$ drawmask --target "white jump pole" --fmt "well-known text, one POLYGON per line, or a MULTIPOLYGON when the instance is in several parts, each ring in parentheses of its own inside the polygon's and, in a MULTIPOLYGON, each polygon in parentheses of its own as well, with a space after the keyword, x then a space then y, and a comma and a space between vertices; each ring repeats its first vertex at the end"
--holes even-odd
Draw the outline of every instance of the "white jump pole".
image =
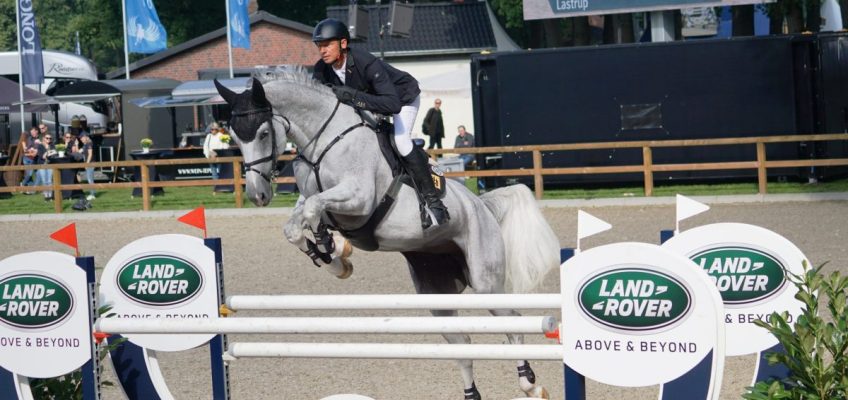
POLYGON ((96 323, 96 331, 120 334, 262 334, 322 334, 326 333, 343 334, 437 334, 453 333, 474 334, 500 333, 532 334, 553 332, 557 327, 557 321, 553 316, 529 316, 525 317, 322 317, 300 318, 245 318, 179 319, 175 318, 159 319, 103 318, 96 323))
POLYGON ((562 305, 562 294, 460 294, 456 295, 440 294, 427 295, 395 294, 389 295, 280 295, 273 296, 245 295, 228 296, 225 302, 228 308, 236 311, 241 310, 405 310, 420 309, 425 310, 488 309, 560 309, 562 305))
POLYGON ((530 345, 458 344, 411 344, 389 343, 232 343, 226 354, 233 358, 279 357, 294 358, 345 358, 368 359, 429 359, 452 360, 466 359, 483 360, 550 360, 563 361, 563 347, 559 345, 530 345))

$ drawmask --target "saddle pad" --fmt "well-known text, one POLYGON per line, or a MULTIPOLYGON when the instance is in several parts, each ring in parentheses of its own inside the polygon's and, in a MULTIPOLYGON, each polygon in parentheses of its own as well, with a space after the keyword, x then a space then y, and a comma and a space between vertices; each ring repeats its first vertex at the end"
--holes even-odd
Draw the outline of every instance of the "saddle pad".
POLYGON ((392 172, 392 177, 397 177, 402 171, 402 167, 401 162, 392 144, 393 125, 387 121, 382 121, 373 129, 377 137, 380 149, 392 172))

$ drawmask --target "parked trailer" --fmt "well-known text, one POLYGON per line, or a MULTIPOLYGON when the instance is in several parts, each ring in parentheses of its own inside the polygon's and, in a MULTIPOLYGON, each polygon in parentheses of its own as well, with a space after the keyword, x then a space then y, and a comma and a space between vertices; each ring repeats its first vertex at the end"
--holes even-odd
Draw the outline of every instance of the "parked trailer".
MULTIPOLYGON (((839 133, 848 131, 848 33, 829 34, 759 37, 549 49, 475 55, 471 70, 476 146, 500 146, 680 139, 728 138, 796 134, 839 133)), ((543 153, 543 167, 590 167, 642 164, 641 148, 543 153)), ((745 161, 755 159, 755 145, 654 149, 653 164, 745 161)), ((834 142, 769 145, 767 159, 838 158, 848 156, 848 144, 834 142)), ((731 170, 655 172, 654 180, 755 179, 756 170, 731 170)), ((642 172, 629 174, 595 174, 545 177, 545 184, 614 184, 642 181, 642 172)), ((845 174, 845 167, 768 169, 771 177, 824 179, 845 174)), ((526 154, 503 154, 499 168, 532 168, 532 157, 526 154)), ((491 165, 492 155, 479 157, 478 165, 491 165)), ((522 178, 524 182, 533 185, 532 178, 522 178)))

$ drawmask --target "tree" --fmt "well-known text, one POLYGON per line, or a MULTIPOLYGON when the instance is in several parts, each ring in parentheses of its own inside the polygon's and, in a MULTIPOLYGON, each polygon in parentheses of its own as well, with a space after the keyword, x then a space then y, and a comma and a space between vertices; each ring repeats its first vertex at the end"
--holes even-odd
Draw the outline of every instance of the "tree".
POLYGON ((332 6, 349 5, 349 0, 312 0, 308 1, 298 0, 258 0, 259 9, 264 10, 279 17, 296 21, 312 26, 316 25, 320 21, 326 18, 326 8, 332 6))

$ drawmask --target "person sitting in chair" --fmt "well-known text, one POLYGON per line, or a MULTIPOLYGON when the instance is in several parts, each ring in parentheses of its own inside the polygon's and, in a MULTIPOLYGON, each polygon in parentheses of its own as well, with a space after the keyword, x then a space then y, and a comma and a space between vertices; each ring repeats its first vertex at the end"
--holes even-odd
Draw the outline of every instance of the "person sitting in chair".
POLYGON ((378 59, 366 51, 349 46, 350 34, 345 24, 335 19, 324 19, 315 27, 312 39, 318 48, 321 59, 315 64, 313 78, 323 83, 331 86, 339 101, 357 108, 384 115, 392 115, 394 126, 394 142, 398 152, 411 175, 416 186, 422 195, 437 224, 443 224, 450 219, 448 210, 441 200, 431 177, 427 155, 423 150, 414 146, 411 139, 411 133, 420 104, 420 90, 417 81, 409 74, 393 67, 378 59))

